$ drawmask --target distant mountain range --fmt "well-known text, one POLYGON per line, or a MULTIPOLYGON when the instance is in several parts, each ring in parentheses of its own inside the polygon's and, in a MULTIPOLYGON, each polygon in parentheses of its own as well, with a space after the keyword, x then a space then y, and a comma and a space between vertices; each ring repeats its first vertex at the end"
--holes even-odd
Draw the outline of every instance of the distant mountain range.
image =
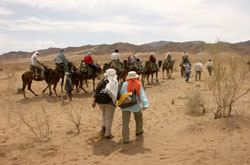
MULTIPOLYGON (((68 47, 64 49, 66 54, 70 54, 77 53, 82 54, 88 51, 92 51, 96 55, 101 55, 108 54, 112 53, 115 49, 119 49, 121 53, 122 52, 132 53, 139 52, 141 53, 154 51, 159 53, 172 52, 187 52, 196 54, 202 52, 209 50, 207 49, 215 48, 216 45, 220 46, 220 51, 227 52, 231 52, 243 55, 250 55, 250 41, 235 43, 234 44, 225 42, 221 42, 214 44, 209 44, 202 41, 177 42, 167 41, 157 41, 140 45, 136 45, 128 43, 121 43, 121 42, 113 44, 90 45, 87 45, 79 47, 68 47)), ((24 52, 20 51, 16 52, 12 51, 14 52, 5 53, 0 56, 0 60, 4 60, 30 57, 34 52, 24 52)), ((47 48, 49 49, 39 50, 41 55, 49 55, 54 54, 59 52, 60 48, 47 48)))

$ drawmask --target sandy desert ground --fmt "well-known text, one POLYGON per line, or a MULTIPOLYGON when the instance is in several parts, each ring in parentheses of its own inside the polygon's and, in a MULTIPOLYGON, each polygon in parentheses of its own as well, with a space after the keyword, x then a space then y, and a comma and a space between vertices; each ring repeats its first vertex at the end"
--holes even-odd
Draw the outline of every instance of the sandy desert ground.
MULTIPOLYGON (((17 93, 17 88, 21 88, 21 75, 28 67, 29 59, 23 59, 12 62, 8 61, 2 62, 3 71, 0 72, 0 165, 35 165, 39 164, 60 165, 107 164, 105 165, 115 164, 163 164, 223 164, 227 165, 234 164, 250 164, 250 94, 241 98, 234 107, 233 116, 228 118, 214 119, 213 111, 216 107, 212 93, 207 86, 206 81, 209 77, 208 73, 205 66, 201 81, 194 81, 194 70, 192 70, 190 83, 186 83, 181 77, 178 65, 181 58, 181 54, 173 53, 173 57, 176 61, 173 75, 171 79, 162 79, 162 72, 159 73, 159 81, 145 86, 146 93, 148 97, 150 108, 143 113, 144 123, 144 136, 135 136, 135 123, 132 116, 130 125, 131 133, 131 143, 127 144, 123 144, 121 140, 121 124, 122 120, 121 115, 121 110, 116 108, 113 124, 112 132, 115 136, 112 140, 107 140, 99 136, 101 121, 101 113, 98 108, 94 109, 91 106, 93 99, 92 85, 89 81, 89 87, 85 89, 89 92, 86 94, 73 92, 73 101, 62 103, 60 97, 49 96, 48 93, 42 94, 42 89, 46 86, 45 82, 33 82, 32 89, 40 95, 36 97, 27 91, 27 95, 30 99, 24 99, 22 94, 17 93), (38 140, 26 125, 22 121, 19 115, 22 114, 25 119, 31 123, 36 124, 36 118, 41 114, 43 107, 46 112, 50 127, 48 132, 51 134, 51 140, 43 141, 38 140), (186 107, 187 97, 191 92, 196 90, 200 91, 205 101, 204 105, 207 112, 203 115, 199 116, 190 115, 186 107), (81 134, 75 134, 75 128, 64 111, 69 109, 76 110, 82 110, 81 130, 81 134)), ((204 65, 210 57, 206 54, 199 55, 190 55, 191 59, 193 63, 201 59, 204 65)), ((100 63, 108 62, 109 56, 93 56, 100 63)), ((73 62, 79 62, 80 56, 76 54, 69 57, 73 62)), ((52 57, 41 58, 41 60, 52 66, 52 57)), ((139 54, 145 59, 148 54, 139 54)), ((57 91, 61 95, 60 88, 57 86, 57 91)), ((161 55, 158 59, 162 59, 165 55, 161 55)), ((38 131, 34 124, 35 131, 38 131)), ((124 59, 126 55, 121 55, 124 59)))

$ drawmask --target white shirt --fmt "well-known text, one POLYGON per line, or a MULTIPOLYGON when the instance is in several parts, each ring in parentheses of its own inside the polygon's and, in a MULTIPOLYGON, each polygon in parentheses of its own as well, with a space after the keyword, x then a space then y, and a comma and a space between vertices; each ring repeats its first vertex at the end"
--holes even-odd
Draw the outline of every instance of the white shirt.
POLYGON ((36 53, 34 53, 31 57, 31 65, 38 66, 39 66, 39 62, 38 64, 39 59, 36 53))
POLYGON ((203 71, 202 66, 203 65, 199 62, 195 64, 195 71, 199 71, 202 72, 203 71))
POLYGON ((64 63, 62 59, 56 55, 54 58, 55 65, 56 64, 64 63))
POLYGON ((111 56, 111 60, 120 60, 120 54, 118 53, 112 53, 111 56))
POLYGON ((129 58, 131 63, 137 62, 137 59, 141 61, 141 59, 136 55, 131 55, 130 58, 129 58))
POLYGON ((213 67, 213 65, 214 65, 212 61, 210 63, 210 60, 207 64, 207 67, 213 67))

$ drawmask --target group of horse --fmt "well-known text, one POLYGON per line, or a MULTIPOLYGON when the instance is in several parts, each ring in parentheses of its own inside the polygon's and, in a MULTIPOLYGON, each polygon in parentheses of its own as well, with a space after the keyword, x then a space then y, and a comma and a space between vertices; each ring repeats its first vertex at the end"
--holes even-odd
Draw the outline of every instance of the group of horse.
MULTIPOLYGON (((168 72, 167 73, 167 77, 170 78, 173 72, 174 60, 170 62, 166 61, 162 62, 163 61, 158 61, 158 65, 157 69, 153 69, 153 65, 150 61, 146 61, 143 69, 139 69, 138 67, 131 67, 125 59, 123 62, 123 70, 119 70, 116 66, 111 65, 111 63, 105 63, 103 67, 100 67, 97 63, 97 70, 94 75, 93 72, 90 75, 89 72, 82 72, 81 73, 80 68, 77 68, 72 64, 69 69, 71 72, 71 77, 72 83, 76 88, 76 89, 78 93, 80 88, 81 89, 86 93, 88 92, 83 88, 83 83, 85 82, 88 88, 88 80, 92 79, 93 85, 93 91, 95 91, 95 79, 104 73, 107 69, 112 68, 116 70, 117 71, 118 79, 119 82, 124 82, 126 79, 127 75, 129 71, 134 71, 140 76, 141 74, 141 79, 143 86, 144 84, 144 80, 146 77, 148 84, 150 84, 149 80, 150 74, 151 76, 151 83, 153 83, 154 75, 155 73, 156 77, 156 81, 158 82, 158 73, 162 65, 163 77, 164 79, 164 71, 168 72)), ((62 71, 58 71, 60 70, 50 68, 44 65, 45 71, 45 80, 47 84, 46 88, 42 90, 43 94, 49 87, 49 94, 52 95, 51 85, 52 86, 53 84, 53 90, 56 96, 58 96, 56 89, 58 83, 61 78, 61 92, 63 92, 64 79, 65 73, 62 71)), ((22 89, 24 97, 25 98, 27 98, 25 92, 26 86, 28 86, 28 90, 32 92, 36 97, 38 95, 31 89, 31 85, 33 80, 38 81, 43 81, 40 79, 36 79, 36 75, 35 75, 34 71, 29 70, 22 74, 22 79, 23 85, 22 89)))

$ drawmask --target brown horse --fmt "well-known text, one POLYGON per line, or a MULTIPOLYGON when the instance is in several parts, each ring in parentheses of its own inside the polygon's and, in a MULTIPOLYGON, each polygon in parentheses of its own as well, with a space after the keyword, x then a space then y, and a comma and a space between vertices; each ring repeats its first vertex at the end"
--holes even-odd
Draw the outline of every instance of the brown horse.
MULTIPOLYGON (((49 68, 45 66, 44 65, 45 71, 45 80, 48 85, 47 86, 43 91, 43 94, 48 87, 50 91, 50 95, 52 95, 51 86, 53 83, 54 87, 53 89, 56 95, 57 96, 58 96, 56 90, 56 86, 59 80, 60 80, 60 76, 58 72, 53 69, 49 68)), ((36 76, 35 75, 32 71, 28 71, 22 74, 23 89, 22 87, 24 98, 27 98, 25 94, 25 89, 28 84, 28 90, 32 92, 36 97, 38 95, 31 89, 31 85, 33 80, 38 81, 43 81, 40 79, 35 79, 36 76)))
POLYGON ((118 81, 121 82, 121 81, 125 82, 127 74, 128 74, 128 68, 126 67, 127 63, 126 65, 126 61, 125 59, 123 63, 124 69, 125 70, 121 71, 114 65, 110 65, 112 64, 110 63, 111 64, 105 63, 103 67, 103 72, 107 71, 106 70, 111 68, 116 70, 117 76, 118 81))
POLYGON ((152 62, 148 61, 146 61, 144 71, 142 75, 142 82, 144 85, 144 80, 146 76, 147 78, 148 85, 149 83, 150 85, 149 81, 149 77, 151 74, 151 83, 153 83, 153 76, 155 72, 156 75, 156 79, 157 83, 159 81, 158 78, 158 73, 160 68, 162 64, 162 61, 158 61, 158 67, 156 71, 155 69, 154 71, 152 62))
POLYGON ((100 66, 98 65, 100 64, 96 64, 96 66, 97 70, 95 74, 90 74, 89 76, 88 72, 83 73, 83 72, 80 71, 80 69, 78 69, 74 71, 72 76, 72 80, 76 79, 76 85, 75 83, 77 91, 79 92, 79 91, 78 87, 84 91, 86 94, 87 92, 83 87, 83 81, 85 81, 88 88, 88 84, 87 81, 88 79, 92 79, 93 85, 93 91, 95 91, 95 80, 98 76, 99 75, 102 73, 102 70, 100 66))
POLYGON ((145 69, 139 69, 139 66, 135 63, 134 63, 131 65, 128 64, 127 60, 124 60, 124 66, 126 71, 127 69, 127 73, 130 71, 135 71, 139 76, 143 74, 144 70, 145 69))
POLYGON ((180 65, 181 77, 184 78, 185 78, 185 66, 182 62, 180 65))
POLYGON ((164 78, 164 72, 166 69, 167 77, 170 78, 171 78, 171 76, 173 73, 173 68, 175 61, 176 60, 173 60, 169 61, 165 60, 162 66, 162 72, 163 70, 162 76, 163 74, 163 80, 164 78))

